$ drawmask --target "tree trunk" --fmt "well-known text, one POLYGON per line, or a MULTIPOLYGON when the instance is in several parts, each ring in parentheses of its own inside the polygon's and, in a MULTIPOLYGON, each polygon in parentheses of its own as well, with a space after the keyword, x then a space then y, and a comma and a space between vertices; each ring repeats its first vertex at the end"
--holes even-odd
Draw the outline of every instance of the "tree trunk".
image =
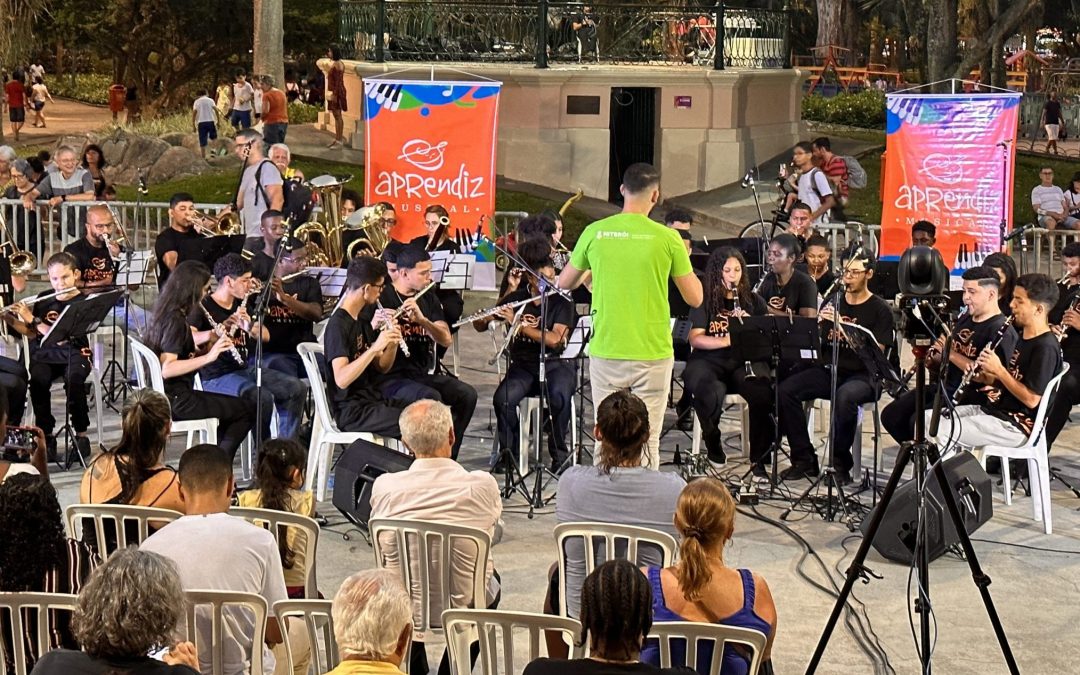
MULTIPOLYGON (((957 58, 957 0, 929 0, 928 5, 927 45, 927 69, 930 82, 936 82, 952 77, 957 58)), ((950 91, 950 86, 944 85, 934 87, 935 91, 950 91)), ((965 78, 966 74, 956 76, 965 78)))
POLYGON ((278 88, 284 88, 283 28, 283 0, 254 0, 254 37, 253 41, 254 75, 272 75, 278 88))
POLYGON ((816 46, 821 47, 828 45, 843 45, 843 34, 842 13, 844 0, 818 0, 818 24, 816 46))
MULTIPOLYGON (((1041 7, 1041 0, 1019 0, 1009 4, 1006 11, 998 15, 988 31, 984 34, 975 36, 975 41, 956 67, 953 77, 961 77, 982 59, 984 53, 995 45, 1007 39, 1017 28, 1037 7, 1041 7)), ((1031 28, 1028 44, 1028 49, 1033 45, 1035 28, 1031 28)), ((999 50, 996 54, 1001 55, 999 50)))

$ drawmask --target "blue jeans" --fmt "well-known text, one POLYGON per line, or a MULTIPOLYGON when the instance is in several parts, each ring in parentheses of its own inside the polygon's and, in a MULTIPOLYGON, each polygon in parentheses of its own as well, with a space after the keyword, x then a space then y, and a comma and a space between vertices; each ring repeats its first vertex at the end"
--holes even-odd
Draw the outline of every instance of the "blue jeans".
POLYGON ((247 129, 251 127, 251 111, 247 111, 233 110, 231 114, 231 122, 234 127, 238 129, 247 129))
POLYGON ((263 368, 263 385, 261 394, 256 386, 256 372, 254 367, 250 366, 203 382, 203 389, 207 391, 238 396, 246 400, 253 414, 261 395, 262 403, 262 419, 256 422, 261 425, 263 440, 271 438, 270 431, 270 423, 273 411, 276 407, 278 414, 278 437, 296 439, 308 393, 306 384, 296 378, 268 368, 263 368))
POLYGON ((144 332, 147 324, 147 315, 146 310, 131 302, 127 308, 121 299, 113 308, 110 313, 102 323, 102 325, 122 326, 126 321, 128 331, 138 336, 144 332))
POLYGON ((269 123, 264 124, 263 137, 264 141, 268 146, 278 143, 284 143, 288 127, 288 123, 269 123))

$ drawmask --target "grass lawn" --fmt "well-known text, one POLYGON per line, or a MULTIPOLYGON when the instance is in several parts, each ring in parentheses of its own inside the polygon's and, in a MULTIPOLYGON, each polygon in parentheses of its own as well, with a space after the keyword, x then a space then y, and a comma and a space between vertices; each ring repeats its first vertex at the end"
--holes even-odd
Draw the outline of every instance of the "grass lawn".
MULTIPOLYGON (((238 170, 223 171, 219 170, 149 186, 149 193, 143 200, 153 202, 167 202, 175 192, 189 192, 200 202, 213 203, 225 203, 231 200, 237 184, 238 170)), ((307 178, 328 174, 337 176, 352 175, 352 179, 345 186, 364 195, 363 171, 354 165, 298 157, 291 165, 304 173, 307 178)), ((496 193, 496 211, 522 211, 533 214, 549 209, 558 209, 561 205, 525 193, 501 190, 496 193)), ((566 216, 564 241, 573 242, 591 220, 584 214, 571 207, 566 216)), ((136 189, 131 186, 117 186, 118 198, 123 201, 135 201, 136 189)))

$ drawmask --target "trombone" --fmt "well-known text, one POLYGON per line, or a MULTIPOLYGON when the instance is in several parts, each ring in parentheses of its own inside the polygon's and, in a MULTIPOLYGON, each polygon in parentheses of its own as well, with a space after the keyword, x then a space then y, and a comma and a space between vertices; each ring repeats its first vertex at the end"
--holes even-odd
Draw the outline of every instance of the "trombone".
POLYGON ((189 224, 200 234, 205 237, 231 236, 241 234, 243 230, 238 216, 232 211, 215 217, 196 210, 188 220, 189 224))

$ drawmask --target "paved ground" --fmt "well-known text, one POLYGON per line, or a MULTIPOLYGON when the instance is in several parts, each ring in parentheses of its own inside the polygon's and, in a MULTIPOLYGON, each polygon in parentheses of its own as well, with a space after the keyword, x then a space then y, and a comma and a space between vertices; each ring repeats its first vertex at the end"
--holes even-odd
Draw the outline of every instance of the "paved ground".
POLYGON ((27 147, 53 144, 63 135, 82 135, 109 123, 111 115, 107 107, 89 105, 65 99, 57 98, 54 103, 47 103, 44 110, 47 126, 43 128, 35 128, 31 126, 33 114, 28 112, 27 121, 20 133, 20 141, 15 144, 11 131, 10 124, 5 113, 3 121, 4 131, 4 143, 12 146, 17 150, 27 147))

